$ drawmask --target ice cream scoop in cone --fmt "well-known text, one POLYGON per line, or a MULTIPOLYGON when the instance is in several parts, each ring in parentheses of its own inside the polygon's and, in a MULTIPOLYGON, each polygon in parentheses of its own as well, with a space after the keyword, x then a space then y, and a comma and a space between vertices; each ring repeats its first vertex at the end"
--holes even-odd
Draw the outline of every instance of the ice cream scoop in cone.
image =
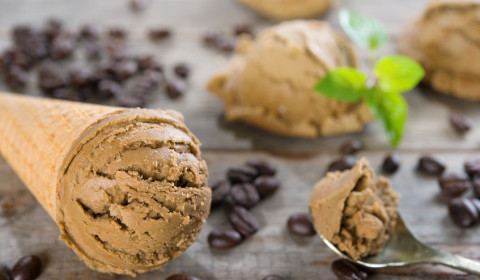
POLYGON ((63 239, 89 267, 100 271, 134 275, 162 267, 185 251, 195 240, 209 213, 211 193, 206 183, 208 175, 206 164, 201 158, 200 143, 184 124, 182 116, 178 112, 141 109, 128 109, 70 102, 7 94, 0 94, 0 151, 25 184, 58 225, 63 239))

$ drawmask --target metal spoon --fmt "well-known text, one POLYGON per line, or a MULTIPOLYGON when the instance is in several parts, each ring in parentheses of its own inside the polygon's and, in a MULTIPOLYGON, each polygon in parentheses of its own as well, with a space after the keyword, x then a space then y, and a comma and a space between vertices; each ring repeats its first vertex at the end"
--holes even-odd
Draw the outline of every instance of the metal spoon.
POLYGON ((322 236, 323 241, 334 251, 340 256, 349 260, 370 268, 400 267, 415 264, 439 264, 448 266, 471 274, 480 276, 480 262, 474 261, 460 256, 447 253, 430 247, 419 241, 408 229, 400 215, 398 215, 397 224, 388 241, 381 252, 375 255, 363 258, 359 260, 355 261, 338 249, 335 245, 331 243, 322 236))

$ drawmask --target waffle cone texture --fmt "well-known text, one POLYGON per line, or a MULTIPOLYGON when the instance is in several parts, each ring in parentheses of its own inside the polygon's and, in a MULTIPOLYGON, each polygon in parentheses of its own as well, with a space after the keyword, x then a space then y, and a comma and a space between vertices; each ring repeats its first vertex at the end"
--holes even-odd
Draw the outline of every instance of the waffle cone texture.
POLYGON ((90 268, 103 272, 133 275, 160 268, 180 255, 195 241, 209 213, 211 193, 206 184, 208 173, 206 164, 201 158, 200 143, 184 124, 183 117, 178 112, 141 109, 128 109, 54 100, 0 93, 0 152, 38 201, 58 225, 61 232, 61 237, 90 268))

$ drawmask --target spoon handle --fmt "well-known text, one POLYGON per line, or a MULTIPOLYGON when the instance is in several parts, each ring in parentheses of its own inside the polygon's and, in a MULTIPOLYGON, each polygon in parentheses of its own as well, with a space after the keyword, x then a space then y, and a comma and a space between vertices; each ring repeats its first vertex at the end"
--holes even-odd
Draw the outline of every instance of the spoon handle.
POLYGON ((437 251, 437 255, 432 258, 432 262, 445 265, 459 270, 467 272, 474 275, 480 276, 480 262, 476 261, 456 255, 451 254, 440 251, 437 251))

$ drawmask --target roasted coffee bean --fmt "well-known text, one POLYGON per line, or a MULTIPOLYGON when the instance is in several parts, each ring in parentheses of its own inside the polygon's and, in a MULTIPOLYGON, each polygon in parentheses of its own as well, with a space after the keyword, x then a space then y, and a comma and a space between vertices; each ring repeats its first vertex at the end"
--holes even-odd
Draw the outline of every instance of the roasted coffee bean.
POLYGON ((477 175, 480 176, 480 158, 475 158, 467 160, 464 164, 464 169, 467 174, 472 178, 477 175))
POLYGON ((103 49, 100 44, 99 44, 95 42, 85 42, 83 46, 85 51, 85 55, 87 59, 92 60, 96 60, 100 58, 101 58, 102 53, 103 49))
POLYGON ((260 198, 259 194, 257 190, 252 184, 248 183, 239 183, 232 186, 231 189, 230 193, 234 203, 237 205, 239 205, 249 209, 256 205, 259 202, 260 198))
POLYGON ((126 30, 120 27, 113 27, 108 30, 108 35, 110 38, 117 39, 125 39, 127 35, 127 34, 126 30))
POLYGON ((111 80, 101 80, 98 85, 98 96, 102 98, 108 98, 116 96, 119 96, 122 89, 119 83, 115 81, 111 80))
POLYGON ((235 50, 236 46, 236 40, 233 38, 224 37, 220 37, 217 41, 216 46, 218 49, 224 52, 231 52, 235 50))
POLYGON ((354 157, 350 156, 345 156, 341 158, 334 161, 330 163, 327 169, 327 172, 342 171, 350 169, 356 164, 356 160, 354 157))
POLYGON ((55 89, 52 93, 52 97, 55 98, 64 100, 80 102, 85 100, 85 99, 80 92, 69 88, 58 88, 60 89, 55 89))
POLYGON ((98 26, 93 24, 87 24, 83 26, 82 26, 79 33, 80 37, 84 39, 96 39, 100 37, 100 30, 98 26))
POLYGON ((438 180, 443 194, 447 196, 458 196, 462 194, 466 191, 471 188, 472 185, 469 179, 466 175, 453 173, 443 173, 438 180))
POLYGON ((122 60, 115 64, 114 68, 115 74, 121 82, 131 77, 137 73, 138 69, 138 65, 136 61, 134 60, 122 60))
POLYGON ((238 36, 243 34, 247 34, 253 37, 253 34, 251 26, 247 24, 241 24, 236 26, 235 25, 233 32, 234 36, 238 36))
POLYGON ((163 72, 163 65, 162 65, 151 55, 144 55, 136 58, 136 60, 141 71, 142 70, 155 70, 161 72, 163 72))
POLYGON ((258 176, 258 172, 257 169, 247 165, 244 166, 236 167, 229 168, 227 172, 227 176, 229 180, 232 184, 239 183, 246 183, 253 182, 254 179, 258 176))
POLYGON ((19 67, 15 66, 11 66, 8 71, 6 77, 6 82, 9 88, 14 89, 22 89, 27 85, 28 79, 28 73, 24 70, 19 67))
POLYGON ((177 79, 179 78, 171 80, 170 80, 166 82, 165 89, 168 97, 172 99, 176 99, 180 97, 185 93, 187 89, 187 85, 183 79, 177 79))
POLYGON ((262 198, 272 195, 273 193, 277 191, 280 185, 279 181, 274 177, 266 175, 259 177, 255 179, 253 184, 262 198))
POLYGON ((331 266, 331 268, 332 272, 336 275, 339 280, 365 280, 368 278, 368 274, 364 271, 357 265, 345 259, 341 259, 334 261, 331 266))
POLYGON ((42 267, 41 260, 37 256, 29 255, 23 257, 19 260, 17 262, 14 266, 11 272, 12 280, 32 280, 37 278, 41 273, 42 267))
POLYGON ((313 224, 309 215, 304 213, 298 213, 300 214, 295 214, 289 217, 287 221, 287 228, 289 232, 295 235, 306 237, 310 236, 314 236, 316 233, 313 224))
POLYGON ((472 201, 466 198, 457 198, 450 201, 449 206, 449 213, 454 223, 463 228, 466 228, 474 225, 479 217, 479 213, 476 208, 472 201))
POLYGON ((345 155, 349 155, 354 154, 361 150, 363 146, 361 142, 357 140, 350 140, 343 143, 340 148, 340 152, 345 155))
POLYGON ((213 47, 217 47, 219 41, 222 36, 223 35, 219 32, 212 31, 208 31, 203 34, 203 42, 206 46, 213 47))
POLYGON ((61 34, 57 36, 56 36, 52 43, 51 47, 50 48, 50 56, 55 60, 59 60, 68 58, 72 56, 74 50, 76 45, 76 41, 75 37, 70 34, 61 34))
POLYGON ((383 173, 388 174, 392 174, 396 172, 399 169, 400 165, 400 158, 398 155, 394 154, 388 154, 384 159, 382 165, 382 169, 383 173))
POLYGON ((71 86, 77 88, 83 88, 90 85, 92 80, 92 74, 89 70, 83 69, 75 69, 71 71, 70 70, 69 77, 70 77, 69 81, 71 86))
POLYGON ((165 280, 201 280, 201 279, 195 276, 184 274, 174 274, 176 275, 172 275, 166 278, 165 280))
POLYGON ((161 82, 163 81, 163 76, 161 72, 156 70, 152 70, 150 69, 146 71, 145 71, 143 75, 141 75, 153 85, 151 86, 156 86, 161 82))
POLYGON ((11 280, 10 274, 10 270, 6 267, 0 266, 0 280, 11 280))
POLYGON ((212 205, 217 205, 223 202, 230 192, 230 184, 226 181, 218 181, 210 185, 212 193, 212 202, 211 200, 212 205))
POLYGON ((220 249, 220 250, 233 248, 234 247, 238 245, 242 242, 242 235, 238 232, 234 230, 230 229, 214 229, 208 236, 208 242, 210 247, 216 249, 220 249))
POLYGON ((420 158, 418 163, 418 167, 417 167, 419 171, 429 175, 439 175, 443 173, 445 171, 446 167, 443 161, 442 160, 435 156, 425 155, 420 158))
POLYGON ((234 206, 233 210, 228 217, 229 221, 234 228, 245 237, 248 237, 256 233, 260 227, 260 224, 254 215, 245 208, 240 206, 234 206))
POLYGON ((473 189, 475 197, 480 198, 480 176, 476 176, 474 177, 473 177, 472 181, 473 189))
POLYGON ((466 116, 462 114, 458 113, 451 113, 449 117, 450 123, 457 133, 462 134, 466 133, 467 132, 472 128, 473 124, 472 120, 466 116))
POLYGON ((276 275, 269 275, 265 276, 262 280, 284 280, 284 278, 280 276, 276 275))
POLYGON ((63 23, 61 20, 53 18, 52 18, 47 21, 47 22, 44 29, 44 32, 49 40, 51 41, 52 40, 61 34, 63 30, 63 23))
POLYGON ((66 87, 68 84, 68 80, 63 74, 62 70, 58 66, 54 64, 49 63, 41 66, 38 72, 38 81, 39 87, 43 92, 47 94, 51 94, 55 89, 62 88, 66 87))
POLYGON ((179 77, 184 79, 188 77, 190 73, 190 68, 187 64, 183 63, 179 63, 174 66, 174 73, 179 77))
POLYGON ((127 95, 119 95, 121 96, 117 97, 117 102, 118 106, 130 108, 144 107, 145 103, 145 99, 143 97, 127 95))
POLYGON ((11 32, 11 36, 15 44, 19 45, 23 43, 26 39, 27 40, 30 35, 34 32, 32 26, 23 24, 19 25, 17 25, 12 28, 11 32))
POLYGON ((172 32, 171 31, 170 29, 164 28, 151 28, 148 33, 150 40, 155 41, 159 41, 170 37, 172 32))
POLYGON ((147 4, 147 1, 145 0, 130 0, 129 2, 129 6, 132 11, 138 12, 144 10, 147 4))
POLYGON ((265 160, 257 158, 250 158, 246 163, 246 165, 250 166, 256 169, 259 175, 268 175, 272 176, 276 174, 276 170, 277 171, 275 166, 269 162, 265 160))

